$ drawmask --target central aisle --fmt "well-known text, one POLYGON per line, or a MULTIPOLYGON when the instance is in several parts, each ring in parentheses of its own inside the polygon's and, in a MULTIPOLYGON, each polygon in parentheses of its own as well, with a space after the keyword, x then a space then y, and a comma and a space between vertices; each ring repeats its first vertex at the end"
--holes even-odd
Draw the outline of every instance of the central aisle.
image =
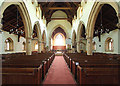
POLYGON ((55 58, 50 68, 46 78, 44 82, 42 83, 45 84, 76 84, 67 66, 67 64, 66 64, 64 59, 63 56, 55 56, 55 58))

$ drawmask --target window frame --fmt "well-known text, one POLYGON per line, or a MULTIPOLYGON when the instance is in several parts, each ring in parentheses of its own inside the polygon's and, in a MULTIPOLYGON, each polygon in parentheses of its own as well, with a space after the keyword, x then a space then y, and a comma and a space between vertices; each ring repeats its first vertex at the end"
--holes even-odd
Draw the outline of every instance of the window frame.
POLYGON ((5 48, 4 46, 5 52, 14 51, 14 43, 12 39, 10 38, 8 38, 5 40, 4 44, 5 42, 5 48), (9 51, 7 48, 7 43, 10 43, 9 44, 9 51), (7 39, 9 41, 7 42, 6 41, 7 39))
POLYGON ((114 43, 114 40, 113 39, 109 37, 109 38, 106 39, 105 44, 105 51, 108 52, 114 52, 114 45, 113 47, 114 43), (111 51, 110 48, 110 41, 111 43, 111 51))

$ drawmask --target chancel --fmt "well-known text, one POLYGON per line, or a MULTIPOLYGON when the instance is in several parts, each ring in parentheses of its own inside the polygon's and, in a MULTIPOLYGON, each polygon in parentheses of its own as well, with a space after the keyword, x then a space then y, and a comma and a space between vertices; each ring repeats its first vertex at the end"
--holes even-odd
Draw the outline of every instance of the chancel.
POLYGON ((89 85, 109 85, 120 86, 120 37, 119 39, 120 33, 120 3, 116 0, 103 1, 93 0, 64 0, 60 1, 52 0, 15 0, 11 1, 7 0, 1 0, 0 3, 0 62, 1 60, 0 76, 1 80, 0 85, 26 85, 24 86, 31 85, 52 85, 50 86, 59 85, 76 85, 84 86, 89 85))

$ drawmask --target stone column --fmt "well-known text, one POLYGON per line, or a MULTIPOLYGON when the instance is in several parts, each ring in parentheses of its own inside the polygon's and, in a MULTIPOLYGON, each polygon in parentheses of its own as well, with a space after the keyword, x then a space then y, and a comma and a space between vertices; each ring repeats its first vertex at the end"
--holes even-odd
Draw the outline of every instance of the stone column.
POLYGON ((80 41, 78 41, 77 44, 77 52, 80 53, 80 41))
POLYGON ((52 50, 51 49, 51 42, 49 45, 48 51, 52 50))
POLYGON ((42 49, 41 49, 44 54, 45 52, 45 44, 46 44, 43 40, 41 44, 42 49))
POLYGON ((41 40, 41 50, 43 53, 43 42, 41 40))
POLYGON ((44 41, 43 43, 43 50, 44 54, 46 51, 45 46, 46 48, 46 43, 44 41))
POLYGON ((71 46, 70 44, 67 44, 67 48, 69 48, 68 53, 72 53, 71 46))
POLYGON ((51 49, 51 38, 49 38, 49 46, 48 51, 52 50, 51 49))
POLYGON ((75 52, 75 43, 73 41, 72 46, 72 52, 75 52), (74 45, 74 49, 73 47, 74 45))
POLYGON ((92 49, 92 38, 88 37, 87 40, 87 55, 92 55, 93 54, 92 51, 93 47, 92 49))
POLYGON ((32 53, 31 40, 30 36, 29 38, 26 38, 26 55, 31 55, 32 53))
POLYGON ((38 39, 38 52, 41 53, 41 43, 38 39))

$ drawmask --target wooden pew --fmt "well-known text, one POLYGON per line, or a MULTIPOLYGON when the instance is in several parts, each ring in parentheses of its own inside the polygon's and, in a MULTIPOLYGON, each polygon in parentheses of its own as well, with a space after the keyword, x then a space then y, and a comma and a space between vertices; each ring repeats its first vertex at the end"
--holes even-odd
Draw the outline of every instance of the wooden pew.
MULTIPOLYGON (((4 75, 7 73, 4 71, 3 72, 3 80, 4 82, 2 83, 6 84, 10 84, 9 83, 13 84, 17 84, 16 79, 15 82, 10 81, 10 82, 7 83, 6 79, 6 77, 11 78, 13 77, 9 76, 10 73, 10 76, 12 72, 13 75, 17 73, 13 73, 16 71, 11 71, 10 69, 16 70, 14 69, 21 71, 26 71, 24 72, 28 71, 24 69, 31 69, 32 67, 32 71, 34 69, 38 71, 39 72, 34 72, 37 74, 33 75, 32 75, 28 77, 32 77, 34 76, 35 78, 35 75, 38 75, 36 78, 39 76, 39 78, 38 82, 32 83, 35 84, 40 84, 42 80, 42 78, 43 80, 47 72, 49 67, 50 67, 50 65, 52 62, 55 56, 54 54, 48 54, 44 55, 42 54, 40 55, 34 55, 28 56, 24 56, 20 57, 22 56, 16 58, 12 58, 11 60, 3 62, 3 66, 2 64, 3 70, 4 70, 8 69, 7 70, 8 75, 4 75), (5 81, 6 83, 4 83, 5 81)), ((20 78, 24 78, 24 76, 18 76, 20 77, 19 80, 23 80, 20 78)), ((19 82, 22 84, 24 84, 24 82, 22 81, 19 82)), ((25 81, 25 85, 26 83, 28 84, 30 84, 25 81)), ((34 73, 33 71, 32 73, 34 73)), ((27 77, 26 75, 25 77, 27 77)), ((33 77, 32 79, 34 79, 33 77)), ((29 71, 28 72, 29 74, 29 71)))
POLYGON ((8 60, 12 58, 16 58, 14 57, 25 55, 25 53, 23 52, 21 53, 13 53, 5 54, 1 54, 3 60, 8 60))
POLYGON ((80 84, 84 84, 82 85, 86 84, 90 85, 88 84, 94 84, 101 85, 99 84, 105 85, 106 84, 111 85, 115 84, 113 85, 119 85, 119 75, 118 77, 119 73, 119 69, 117 68, 82 68, 79 66, 77 66, 77 70, 78 70, 77 74, 78 78, 77 76, 77 82, 80 84))
POLYGON ((42 65, 38 68, 3 68, 2 71, 3 72, 2 75, 3 79, 2 77, 2 82, 3 86, 5 84, 24 84, 22 85, 27 84, 29 84, 27 83, 32 84, 41 84, 42 74, 41 76, 42 72, 42 65))
POLYGON ((119 60, 113 59, 109 59, 109 57, 106 58, 106 55, 104 56, 105 55, 101 56, 99 55, 98 57, 96 54, 96 57, 92 56, 88 56, 84 55, 86 56, 78 54, 76 55, 72 54, 71 56, 64 55, 64 57, 70 68, 72 73, 73 73, 74 76, 76 80, 79 78, 77 74, 77 70, 78 72, 77 67, 79 65, 81 66, 79 67, 86 68, 118 68, 119 70, 120 67, 120 63, 119 65, 120 61, 119 60), (78 63, 78 65, 75 64, 78 63))

